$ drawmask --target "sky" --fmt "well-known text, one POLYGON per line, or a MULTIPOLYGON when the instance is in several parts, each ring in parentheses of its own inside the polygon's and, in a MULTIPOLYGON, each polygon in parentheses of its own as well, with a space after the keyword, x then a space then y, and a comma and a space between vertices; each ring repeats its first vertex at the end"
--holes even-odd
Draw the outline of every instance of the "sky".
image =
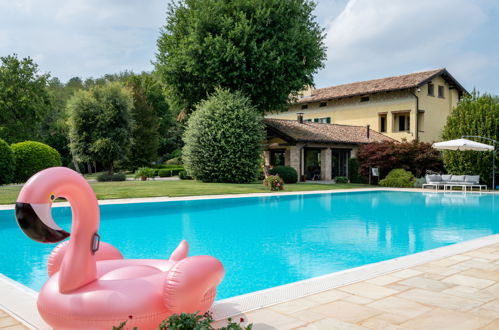
MULTIPOLYGON (((477 90, 499 95, 499 0, 318 0, 315 14, 326 35, 327 59, 325 66, 315 75, 315 83, 318 88, 347 83, 445 67, 467 90, 477 90)), ((97 78, 107 73, 115 73, 126 70, 137 72, 152 70, 159 30, 165 21, 168 0, 0 0, 0 56, 17 53, 19 57, 31 56, 39 66, 40 70, 65 81, 74 76, 97 78)))

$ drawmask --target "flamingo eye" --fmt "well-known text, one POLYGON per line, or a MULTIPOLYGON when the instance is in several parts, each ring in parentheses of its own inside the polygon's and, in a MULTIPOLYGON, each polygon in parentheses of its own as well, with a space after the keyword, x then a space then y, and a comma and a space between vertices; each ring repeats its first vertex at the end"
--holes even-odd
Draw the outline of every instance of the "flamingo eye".
POLYGON ((56 195, 52 194, 51 193, 50 198, 52 201, 55 200, 55 196, 56 195))

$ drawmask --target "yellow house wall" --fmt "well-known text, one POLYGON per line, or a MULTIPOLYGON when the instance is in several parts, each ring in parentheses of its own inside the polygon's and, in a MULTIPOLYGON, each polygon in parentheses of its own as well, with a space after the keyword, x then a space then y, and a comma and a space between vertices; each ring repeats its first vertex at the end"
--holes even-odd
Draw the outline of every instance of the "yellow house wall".
MULTIPOLYGON (((416 98, 410 91, 397 91, 369 95, 370 99, 368 102, 360 102, 360 96, 327 101, 327 106, 320 108, 320 102, 308 103, 308 109, 301 109, 302 104, 297 104, 290 106, 288 112, 270 114, 266 117, 292 120, 296 120, 296 112, 304 112, 304 120, 319 118, 330 117, 332 124, 354 125, 361 126, 369 125, 372 130, 380 131, 380 124, 379 115, 383 113, 387 114, 386 130, 383 134, 400 141, 404 139, 411 141, 416 138, 416 98), (396 132, 395 114, 407 110, 410 114, 410 126, 408 132, 396 132)), ((437 77, 432 80, 434 87, 434 96, 428 96, 428 84, 422 85, 419 91, 413 90, 419 99, 420 118, 418 130, 419 140, 426 142, 441 141, 441 133, 449 114, 459 101, 458 91, 450 88, 443 78, 437 77), (438 97, 438 85, 444 86, 444 98, 438 97)))
POLYGON ((428 84, 421 86, 420 90, 417 94, 419 98, 419 109, 424 111, 423 118, 424 116, 423 123, 419 129, 419 140, 427 142, 440 141, 441 139, 442 130, 452 109, 456 107, 459 100, 458 91, 455 89, 450 89, 448 84, 440 77, 431 80, 434 87, 434 96, 428 96, 428 84), (438 86, 444 86, 444 97, 442 98, 438 97, 438 86))
POLYGON ((320 107, 320 102, 312 103, 308 105, 308 109, 301 109, 301 104, 297 105, 292 105, 287 112, 272 114, 267 117, 273 118, 296 120, 296 112, 304 112, 304 120, 309 119, 331 117, 331 123, 335 124, 364 126, 369 125, 372 130, 380 131, 379 113, 387 113, 387 130, 384 134, 397 140, 407 139, 409 141, 414 139, 415 107, 415 97, 407 92, 391 92, 389 93, 381 93, 369 95, 370 99, 368 102, 360 102, 360 96, 335 100, 329 100, 326 107, 320 107), (409 111, 411 115, 409 132, 394 132, 393 113, 400 111, 409 111))

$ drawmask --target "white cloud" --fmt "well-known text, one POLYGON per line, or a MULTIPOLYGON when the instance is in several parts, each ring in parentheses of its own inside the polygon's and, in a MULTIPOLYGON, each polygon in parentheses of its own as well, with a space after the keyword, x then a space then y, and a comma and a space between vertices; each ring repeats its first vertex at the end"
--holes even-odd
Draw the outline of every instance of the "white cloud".
POLYGON ((123 1, 119 0, 68 0, 64 1, 52 0, 41 1, 33 0, 12 1, 8 0, 0 0, 0 56, 16 53, 21 57, 29 56, 34 58, 43 72, 49 71, 52 75, 66 80, 74 76, 95 77, 108 73, 130 70, 138 72, 152 69, 151 61, 154 57, 160 27, 165 23, 167 0, 150 0, 146 1, 134 0, 123 1))
POLYGON ((394 0, 351 0, 344 9, 327 28, 328 61, 325 69, 317 75, 317 83, 319 87, 335 84, 381 77, 441 67, 447 67, 452 74, 466 85, 472 82, 474 73, 489 69, 496 57, 495 52, 484 53, 473 50, 472 41, 487 27, 488 15, 478 1, 472 2, 465 0, 422 0, 416 1, 394 0))
MULTIPOLYGON (((328 58, 326 68, 317 74, 316 83, 320 87, 446 66, 452 74, 469 89, 476 87, 485 91, 499 93, 499 1, 495 0, 349 0, 319 0, 315 12, 318 22, 325 27, 327 34, 328 58)), ((43 71, 66 80, 73 76, 96 77, 108 73, 130 70, 137 72, 151 70, 160 28, 165 23, 168 0, 0 0, 0 57, 17 52, 21 57, 32 56, 43 71)))

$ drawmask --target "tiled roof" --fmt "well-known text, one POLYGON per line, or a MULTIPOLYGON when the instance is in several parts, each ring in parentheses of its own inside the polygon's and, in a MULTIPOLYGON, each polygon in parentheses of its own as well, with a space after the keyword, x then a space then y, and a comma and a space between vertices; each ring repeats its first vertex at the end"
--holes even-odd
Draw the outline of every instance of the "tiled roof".
POLYGON ((367 137, 367 128, 363 126, 339 125, 335 124, 315 123, 304 122, 300 123, 296 120, 286 120, 270 118, 265 118, 264 122, 267 126, 267 128, 276 132, 286 140, 292 140, 289 142, 304 142, 327 143, 343 143, 354 144, 389 141, 395 141, 395 140, 371 129, 369 133, 369 140, 367 137))
POLYGON ((445 68, 433 70, 379 79, 352 83, 312 90, 311 96, 300 98, 294 103, 307 103, 333 99, 353 96, 373 94, 374 93, 400 90, 418 87, 424 84, 434 78, 441 75, 461 92, 467 93, 465 89, 449 74, 445 68))

